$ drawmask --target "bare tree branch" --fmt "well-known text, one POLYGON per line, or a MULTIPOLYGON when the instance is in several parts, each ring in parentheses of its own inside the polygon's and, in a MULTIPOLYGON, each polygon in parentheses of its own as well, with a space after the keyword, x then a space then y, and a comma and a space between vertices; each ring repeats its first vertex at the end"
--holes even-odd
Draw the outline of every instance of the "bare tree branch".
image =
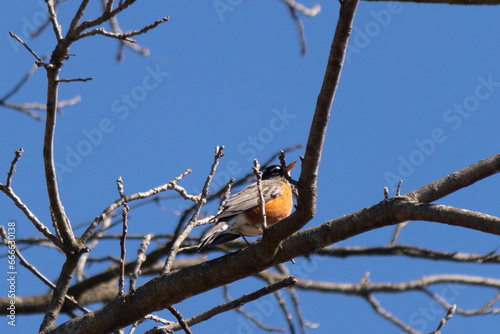
POLYGON ((275 224, 264 232, 263 242, 260 243, 260 251, 259 258, 272 256, 282 240, 297 231, 313 218, 316 212, 317 179, 319 164, 332 104, 339 82, 354 18, 359 0, 346 0, 341 3, 339 17, 333 40, 322 86, 318 97, 303 161, 299 182, 298 191, 300 195, 297 201, 297 210, 279 224, 275 224))
POLYGON ((441 320, 439 325, 435 332, 430 333, 432 334, 440 334, 443 327, 448 320, 451 319, 452 315, 455 313, 456 309, 456 304, 455 304, 451 307, 450 307, 448 311, 446 316, 441 320))
POLYGON ((277 291, 273 293, 282 311, 287 324, 290 332, 291 334, 295 334, 296 333, 295 328, 293 322, 293 318, 291 312, 289 311, 286 303, 280 292, 281 291, 277 291))
POLYGON ((12 199, 14 203, 26 216, 35 226, 45 236, 50 240, 58 247, 63 251, 67 251, 68 249, 57 237, 53 235, 50 231, 28 208, 21 200, 13 191, 10 185, 11 185, 13 174, 15 170, 15 167, 23 152, 21 147, 16 153, 15 157, 12 162, 10 169, 7 175, 7 180, 5 186, 0 183, 0 191, 4 192, 8 197, 12 199))
POLYGON ((257 183, 256 181, 259 199, 258 203, 260 207, 262 220, 262 230, 263 232, 266 228, 267 230, 267 225, 265 209, 265 204, 263 192, 262 187, 262 174, 260 171, 260 166, 257 159, 254 159, 254 165, 252 168, 256 177, 257 183))
POLYGON ((78 265, 78 261, 79 257, 76 255, 67 255, 66 260, 62 267, 61 273, 60 274, 49 304, 46 311, 44 318, 40 327, 40 331, 44 331, 53 327, 65 302, 65 298, 67 294, 71 280, 76 269, 78 265))
MULTIPOLYGON (((279 264, 299 256, 314 253, 325 256, 382 255, 401 255, 449 261, 499 263, 500 257, 495 251, 485 255, 442 252, 395 244, 402 225, 409 220, 423 220, 464 227, 500 236, 500 218, 453 207, 429 203, 500 171, 500 155, 489 158, 403 196, 398 191, 395 198, 385 196, 385 200, 378 204, 297 233, 315 214, 318 169, 328 121, 344 61, 346 49, 358 0, 344 0, 340 2, 340 16, 332 45, 322 88, 318 98, 298 185, 300 192, 297 211, 285 221, 265 230, 266 235, 262 241, 244 250, 205 262, 206 258, 195 255, 195 240, 187 235, 203 220, 202 206, 216 195, 208 196, 208 188, 218 162, 217 154, 201 194, 196 196, 190 194, 177 183, 188 171, 169 183, 142 193, 126 196, 118 183, 120 198, 106 208, 87 228, 80 239, 75 238, 72 227, 61 203, 54 165, 53 150, 56 113, 61 106, 57 96, 59 82, 82 81, 87 79, 59 79, 59 73, 69 53, 72 42, 85 37, 98 34, 121 39, 120 46, 130 45, 131 37, 145 32, 168 20, 168 16, 136 31, 124 33, 119 30, 115 16, 136 1, 124 0, 115 5, 113 0, 103 1, 103 14, 95 19, 81 22, 90 0, 83 0, 64 38, 57 19, 54 0, 46 0, 49 16, 59 44, 54 50, 49 64, 42 64, 38 57, 25 43, 18 39, 47 71, 48 81, 46 110, 47 114, 43 153, 47 188, 56 236, 32 214, 11 189, 12 177, 18 157, 14 160, 8 173, 6 186, 0 187, 51 241, 65 252, 66 258, 52 295, 41 295, 37 299, 19 298, 20 305, 29 301, 40 304, 43 299, 45 316, 40 329, 41 333, 104 333, 115 332, 132 323, 137 324, 145 319, 156 319, 151 313, 168 308, 178 320, 177 325, 160 318, 167 326, 155 330, 165 332, 174 329, 191 333, 189 326, 207 319, 218 313, 241 306, 246 296, 225 304, 186 320, 173 306, 187 298, 258 273, 268 282, 285 279, 289 272, 279 264), (154 250, 144 257, 151 235, 144 239, 136 261, 125 264, 126 211, 129 201, 150 197, 169 188, 194 203, 180 218, 174 234, 165 236, 167 245, 154 250), (124 206, 120 266, 112 263, 109 269, 81 281, 86 260, 90 261, 86 254, 102 238, 110 238, 103 234, 107 227, 99 222, 105 220, 112 226, 111 218, 122 204, 124 206), (100 309, 55 326, 59 313, 66 312, 73 315, 75 305, 69 305, 67 294, 81 295, 97 287, 112 291, 108 283, 120 277, 120 295, 100 309), (337 249, 325 246, 377 228, 399 224, 389 246, 337 249), (164 273, 136 289, 135 282, 142 268, 145 274, 164 273), (133 271, 129 292, 124 294, 124 278, 129 269, 133 271), (113 32, 108 32, 97 26, 110 20, 113 32), (174 260, 179 253, 191 255, 190 259, 174 260), (79 277, 78 283, 69 287, 75 271, 79 277), (279 269, 277 273, 264 270, 274 266, 279 269), (166 254, 167 258, 163 267, 161 259, 166 254)), ((500 292, 479 309, 469 310, 451 308, 441 296, 430 291, 427 286, 444 282, 494 288, 500 290, 500 281, 492 278, 460 275, 435 275, 404 283, 370 283, 367 276, 358 284, 322 282, 292 279, 303 289, 355 295, 366 299, 376 312, 408 332, 413 333, 412 329, 382 307, 372 293, 397 293, 409 291, 419 291, 438 301, 449 313, 441 322, 436 332, 440 331, 453 312, 461 314, 493 314, 500 313, 493 305, 500 297, 500 292)), ((298 13, 309 14, 317 7, 310 10, 292 0, 282 0, 288 5, 305 43, 298 13)), ((286 317, 290 331, 295 332, 291 313, 277 287, 274 293, 286 317)), ((302 333, 307 322, 302 318, 295 291, 290 291, 302 333)), ((225 191, 221 189, 218 194, 226 193, 220 203, 219 210, 229 195, 231 181, 225 191)), ((115 261, 113 256, 99 256, 94 261, 115 261)), ((5 96, 9 97, 18 90, 17 86, 5 96)), ((253 293, 259 299, 259 290, 253 293)), ((5 301, 0 297, 0 306, 5 301)))
POLYGON ((160 24, 165 22, 169 20, 169 17, 167 16, 141 29, 129 32, 114 32, 112 33, 107 31, 103 28, 97 28, 87 32, 81 34, 75 39, 79 39, 95 35, 97 34, 125 41, 131 43, 136 43, 138 42, 130 37, 139 35, 143 34, 156 27, 160 24))
POLYGON ((85 243, 92 234, 94 230, 99 224, 104 219, 110 215, 111 215, 113 211, 122 205, 126 202, 130 202, 135 200, 147 198, 170 189, 175 189, 176 183, 192 171, 188 168, 184 173, 180 175, 173 180, 168 183, 158 187, 153 188, 146 192, 142 192, 131 195, 126 196, 117 200, 111 204, 98 216, 94 220, 80 238, 81 243, 85 243))
POLYGON ((192 334, 191 330, 190 330, 188 325, 185 321, 182 315, 177 309, 172 306, 167 307, 167 308, 177 319, 179 324, 186 334, 192 334))
MULTIPOLYGON (((32 265, 28 262, 20 252, 15 243, 10 243, 7 237, 4 227, 0 225, 0 236, 5 244, 8 245, 9 249, 13 249, 16 255, 19 260, 19 263, 30 271, 46 285, 51 289, 55 289, 56 286, 47 278, 41 273, 32 265)), ((91 311, 86 308, 82 306, 73 298, 65 294, 65 299, 72 305, 85 313, 89 313, 91 311)))
POLYGON ((406 332, 410 334, 422 334, 415 330, 398 318, 391 313, 386 310, 381 306, 379 301, 371 294, 366 294, 364 297, 376 313, 380 315, 406 332))
POLYGON ((21 156, 24 151, 23 152, 23 148, 19 148, 21 149, 15 151, 15 156, 12 162, 11 161, 11 166, 7 174, 6 186, 7 188, 11 188, 11 184, 13 175, 15 171, 15 167, 21 156))
POLYGON ((207 197, 209 192, 209 187, 211 182, 214 175, 220 159, 224 154, 222 151, 224 148, 224 146, 217 146, 215 150, 215 154, 214 161, 212 165, 211 170, 207 178, 199 198, 196 204, 194 212, 192 217, 188 224, 182 233, 180 233, 172 244, 171 248, 170 253, 166 259, 164 267, 162 271, 162 275, 170 272, 173 262, 178 252, 181 245, 187 237, 191 231, 196 225, 198 217, 202 207, 206 202, 207 197))
MULTIPOLYGON (((340 293, 350 295, 355 295, 363 297, 363 294, 370 293, 399 293, 413 291, 418 291, 423 292, 429 286, 448 283, 449 284, 460 284, 472 286, 488 287, 497 289, 500 288, 500 279, 482 277, 457 274, 445 274, 441 275, 434 275, 424 276, 419 279, 410 281, 397 283, 389 282, 374 283, 372 282, 348 283, 339 283, 298 279, 294 287, 298 289, 305 289, 313 291, 332 293, 340 293)), ((266 271, 259 274, 266 279, 278 280, 283 279, 284 275, 266 271)))
POLYGON ((61 83, 78 82, 84 82, 88 81, 93 80, 93 77, 88 77, 86 78, 82 78, 64 79, 57 79, 57 82, 61 83))
POLYGON ((129 286, 130 291, 135 291, 135 285, 136 281, 140 274, 140 269, 142 264, 146 259, 145 253, 149 244, 151 240, 151 234, 147 234, 143 239, 141 243, 140 247, 137 252, 137 258, 135 266, 130 279, 129 286))
POLYGON ((62 40, 63 39, 62 35, 61 28, 57 20, 57 18, 54 1, 50 0, 46 0, 45 2, 46 2, 48 10, 50 20, 52 24, 54 32, 56 36, 58 42, 62 40))
MULTIPOLYGON (((236 308, 235 307, 235 311, 240 314, 246 318, 258 327, 266 331, 273 332, 284 332, 285 330, 286 329, 274 327, 266 325, 254 316, 248 312, 247 312, 240 306, 236 308)), ((229 294, 229 290, 228 285, 224 285, 223 288, 224 296, 226 300, 226 301, 230 302, 232 299, 229 294)))
POLYGON ((424 186, 405 195, 408 198, 424 203, 429 203, 446 196, 458 190, 471 185, 480 180, 497 173, 500 172, 500 154, 484 159, 476 163, 451 174, 436 181, 424 186))
POLYGON ((400 255, 419 258, 435 260, 442 260, 458 262, 487 263, 500 263, 500 254, 496 254, 497 249, 485 255, 477 254, 454 252, 444 252, 408 245, 387 245, 389 246, 369 247, 348 246, 344 247, 328 247, 320 249, 314 253, 320 255, 341 257, 343 258, 351 256, 381 256, 400 255))
POLYGON ((22 45, 35 57, 36 61, 35 63, 38 67, 43 65, 43 62, 33 50, 20 38, 15 34, 10 31, 9 30, 9 35, 13 38, 15 39, 22 45))
POLYGON ((127 202, 125 202, 122 211, 123 223, 123 227, 122 234, 120 238, 120 269, 119 286, 119 290, 118 295, 123 295, 124 291, 125 269, 125 263, 126 249, 125 245, 128 228, 127 224, 128 214, 129 208, 127 202))

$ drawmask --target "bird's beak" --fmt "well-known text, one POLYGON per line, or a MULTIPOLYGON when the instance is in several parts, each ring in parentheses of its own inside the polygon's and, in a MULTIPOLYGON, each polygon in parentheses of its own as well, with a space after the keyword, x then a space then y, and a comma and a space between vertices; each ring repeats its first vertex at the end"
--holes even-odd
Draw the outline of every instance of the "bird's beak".
POLYGON ((290 172, 295 165, 296 165, 297 161, 295 161, 286 166, 287 171, 290 172))

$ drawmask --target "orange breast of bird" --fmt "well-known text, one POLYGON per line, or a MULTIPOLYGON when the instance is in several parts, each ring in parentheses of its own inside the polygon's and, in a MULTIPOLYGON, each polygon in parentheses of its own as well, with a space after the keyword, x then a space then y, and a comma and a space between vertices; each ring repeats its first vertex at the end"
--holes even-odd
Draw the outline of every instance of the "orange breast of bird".
MULTIPOLYGON (((282 220, 290 215, 293 207, 292 191, 289 185, 281 181, 276 181, 282 183, 283 191, 281 195, 265 203, 266 222, 268 226, 272 225, 282 220)), ((253 224, 257 225, 262 223, 262 215, 260 205, 248 211, 246 216, 247 220, 253 224)))

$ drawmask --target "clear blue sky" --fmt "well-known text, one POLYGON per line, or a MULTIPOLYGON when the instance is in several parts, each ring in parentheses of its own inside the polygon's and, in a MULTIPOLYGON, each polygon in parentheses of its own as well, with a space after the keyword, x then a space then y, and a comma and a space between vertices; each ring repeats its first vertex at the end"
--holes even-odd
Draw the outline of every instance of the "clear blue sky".
MULTIPOLYGON (((322 12, 313 18, 303 18, 308 53, 301 57, 297 31, 286 7, 279 1, 223 1, 232 9, 219 14, 211 1, 191 3, 164 1, 139 3, 118 17, 123 30, 137 29, 166 15, 170 20, 137 40, 152 51, 148 58, 126 50, 123 64, 114 62, 118 42, 99 36, 82 40, 72 46, 73 56, 65 64, 60 78, 93 77, 92 82, 61 84, 60 100, 81 96, 82 102, 66 109, 57 121, 55 155, 59 168, 59 184, 62 202, 73 225, 89 222, 118 197, 115 180, 121 175, 127 195, 169 182, 189 167, 194 171, 180 183, 190 191, 199 191, 211 166, 215 145, 225 145, 226 155, 220 163, 218 180, 240 176, 251 170, 253 157, 263 161, 278 150, 306 141, 340 6, 334 1, 321 1, 322 12)), ((452 6, 362 2, 358 8, 348 57, 335 100, 320 167, 317 215, 309 227, 380 202, 386 185, 395 194, 395 180, 403 178, 403 194, 500 151, 500 70, 498 62, 500 27, 498 7, 452 6)), ((51 226, 42 161, 42 143, 44 124, 11 109, 0 109, 0 167, 3 179, 17 148, 25 148, 12 184, 16 192, 45 225, 51 226)), ((460 273, 500 278, 499 270, 492 265, 463 265, 398 258, 353 258, 307 263, 300 258, 295 266, 287 264, 298 277, 339 282, 357 282, 369 270, 372 282, 405 281, 437 273, 460 273)), ((368 329, 380 333, 398 333, 402 331, 375 314, 360 298, 302 292, 300 297, 305 318, 321 325, 308 333, 363 333, 368 329)), ((0 22, 1 67, 0 96, 12 88, 35 61, 32 56, 8 36, 9 29, 27 41, 26 32, 46 16, 43 1, 4 4, 0 22)), ((447 251, 487 253, 499 246, 498 237, 434 223, 415 222, 403 230, 398 242, 447 251)), ((383 307, 424 333, 434 330, 445 312, 420 293, 377 296, 383 307)), ((500 176, 493 176, 438 202, 500 216, 500 176)), ((130 213, 129 234, 170 232, 178 218, 151 206, 130 213)), ((265 333, 240 316, 228 312, 192 329, 196 333, 265 333)), ((495 292, 476 288, 454 290, 445 285, 432 287, 435 292, 451 295, 451 302, 467 309, 482 306, 495 292)), ((498 330, 499 319, 489 316, 470 318, 456 316, 445 327, 445 333, 466 333, 498 330)), ((41 235, 6 196, 0 196, 0 224, 17 221, 16 238, 41 235)), ((56 278, 64 257, 51 250, 40 252, 33 248, 23 252, 24 256, 51 280, 56 278)), ((46 81, 44 69, 39 69, 11 102, 44 102, 46 81)), ((188 318, 223 301, 222 291, 213 291, 175 306, 188 318)), ((266 325, 286 327, 283 317, 271 296, 262 303, 245 305, 246 310, 261 316, 266 325)), ((370 232, 345 241, 339 245, 381 245, 391 240, 393 227, 370 232)), ((47 288, 23 268, 19 268, 17 287, 20 296, 47 292, 47 288)), ((41 316, 21 316, 14 332, 3 318, 0 328, 16 334, 37 331, 41 316)), ((49 28, 39 38, 28 43, 41 56, 53 50, 55 37, 49 28)), ((249 278, 229 287, 233 299, 262 286, 261 282, 249 278)), ((65 32, 76 7, 73 3, 64 3, 57 14, 65 32)), ((92 255, 119 254, 118 240, 102 242, 92 255)), ((168 210, 182 210, 186 205, 181 201, 165 201, 168 210)), ((138 243, 129 241, 127 258, 134 260, 138 243)), ((94 18, 100 7, 94 0, 85 18, 94 18)), ((303 150, 287 155, 289 161, 298 159, 303 150)), ((0 259, 0 272, 7 271, 6 259, 0 259)), ((102 270, 103 265, 93 265, 87 274, 102 270)), ((0 286, 2 297, 7 289, 4 278, 0 286)), ((158 315, 171 318, 167 310, 158 315)), ((215 192, 221 181, 211 187, 215 192)))

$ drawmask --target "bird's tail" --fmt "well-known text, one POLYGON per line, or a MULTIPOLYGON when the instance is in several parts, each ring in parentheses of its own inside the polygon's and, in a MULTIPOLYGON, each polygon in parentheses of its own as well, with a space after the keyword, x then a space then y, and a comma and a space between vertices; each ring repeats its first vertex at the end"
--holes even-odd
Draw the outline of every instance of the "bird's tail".
POLYGON ((215 226, 207 234, 202 240, 197 250, 199 252, 209 245, 217 245, 231 241, 241 236, 238 234, 226 233, 227 225, 225 222, 221 222, 215 226))

